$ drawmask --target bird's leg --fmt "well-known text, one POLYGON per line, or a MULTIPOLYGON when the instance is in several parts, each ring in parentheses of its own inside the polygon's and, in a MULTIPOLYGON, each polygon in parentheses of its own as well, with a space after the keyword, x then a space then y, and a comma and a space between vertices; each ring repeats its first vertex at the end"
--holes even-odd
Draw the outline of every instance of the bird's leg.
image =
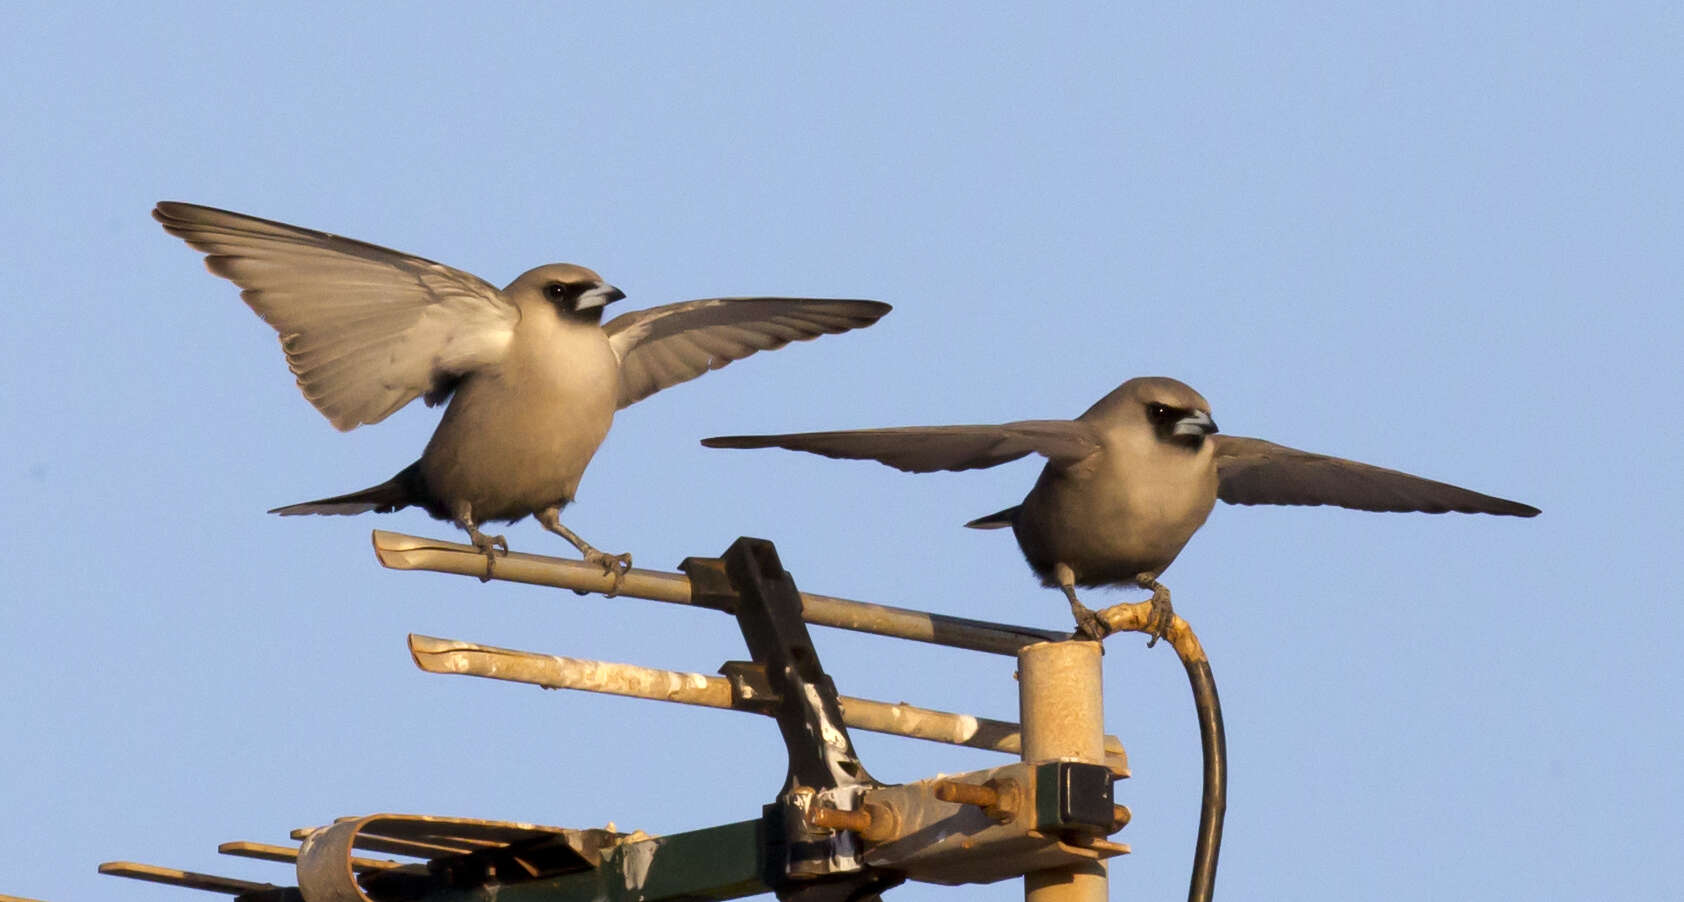
POLYGON ((1175 618, 1169 590, 1155 579, 1156 574, 1148 572, 1139 574, 1135 578, 1137 585, 1152 592, 1152 598, 1148 601, 1152 608, 1148 616, 1145 632, 1151 637, 1147 648, 1154 646, 1159 639, 1166 635, 1175 618))
POLYGON ((508 552, 508 545, 503 535, 488 535, 480 531, 472 515, 471 505, 464 501, 456 504, 453 511, 455 524, 467 532, 473 545, 487 556, 486 573, 479 578, 483 582, 489 581, 493 575, 496 553, 499 548, 505 556, 508 552))
POLYGON ((1108 624, 1093 611, 1082 604, 1075 594, 1073 570, 1063 562, 1054 565, 1054 577, 1069 601, 1077 627, 1076 634, 1078 638, 1095 641, 1102 641, 1111 630, 1108 624))
POLYGON ((632 558, 629 553, 607 554, 595 548, 561 523, 559 518, 560 506, 552 506, 536 512, 535 517, 544 528, 564 538, 578 549, 586 562, 601 566, 605 575, 613 575, 613 583, 606 595, 612 597, 618 594, 626 572, 631 568, 632 558))

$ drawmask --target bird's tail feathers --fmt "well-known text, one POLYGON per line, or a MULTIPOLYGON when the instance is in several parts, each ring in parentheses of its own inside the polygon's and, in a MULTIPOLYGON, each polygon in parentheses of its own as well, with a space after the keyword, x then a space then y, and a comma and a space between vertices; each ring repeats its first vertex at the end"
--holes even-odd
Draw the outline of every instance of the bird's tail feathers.
POLYGON ((352 515, 368 512, 389 513, 420 502, 415 493, 415 483, 418 478, 418 463, 411 465, 386 482, 355 492, 276 508, 267 512, 284 516, 313 514, 330 515, 352 515))
POLYGON ((975 519, 964 524, 967 528, 982 529, 997 529, 1012 526, 1019 512, 1021 506, 1014 506, 989 515, 975 519))

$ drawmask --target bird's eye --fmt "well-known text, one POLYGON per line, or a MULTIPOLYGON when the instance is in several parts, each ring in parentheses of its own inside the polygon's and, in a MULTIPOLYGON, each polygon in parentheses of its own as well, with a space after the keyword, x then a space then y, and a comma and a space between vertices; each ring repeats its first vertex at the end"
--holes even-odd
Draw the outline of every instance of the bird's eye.
POLYGON ((1170 412, 1169 408, 1165 404, 1159 403, 1151 403, 1147 405, 1147 411, 1150 418, 1156 421, 1160 421, 1166 419, 1170 412))
POLYGON ((544 292, 547 297, 553 300, 561 300, 567 296, 567 288, 562 282, 550 282, 545 287, 544 292))

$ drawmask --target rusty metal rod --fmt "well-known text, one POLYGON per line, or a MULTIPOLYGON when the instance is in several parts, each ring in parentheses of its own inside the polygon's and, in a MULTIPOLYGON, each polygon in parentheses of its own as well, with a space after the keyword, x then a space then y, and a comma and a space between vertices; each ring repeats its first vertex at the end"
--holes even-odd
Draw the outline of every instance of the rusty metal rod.
POLYGON ((807 811, 806 818, 811 825, 834 830, 848 830, 863 834, 871 830, 872 818, 865 810, 847 811, 830 808, 814 808, 807 811))
MULTIPOLYGON (((1068 639, 1070 633, 969 619, 802 592, 804 621, 813 624, 901 638, 964 649, 1013 656, 1027 644, 1068 639)), ((488 556, 470 545, 374 529, 371 537, 378 561, 388 569, 425 570, 484 578, 488 573, 488 556)), ((599 568, 581 561, 516 552, 497 556, 489 570, 493 579, 607 594, 613 587, 613 580, 599 568)), ((655 601, 693 605, 690 580, 682 574, 633 568, 626 573, 617 593, 655 601)))
MULTIPOLYGON (((724 709, 751 710, 734 708, 729 682, 724 677, 651 668, 635 665, 547 655, 421 635, 410 634, 409 647, 416 665, 425 672, 468 675, 524 683, 555 689, 572 689, 724 709)), ((1020 727, 1014 723, 918 707, 843 696, 840 700, 847 727, 1019 755, 1022 748, 1020 727)), ((1126 758, 1120 741, 1108 735, 1104 739, 1106 763, 1126 773, 1126 758)))
POLYGON ((936 798, 942 801, 970 805, 984 808, 997 805, 1000 800, 999 792, 993 787, 983 785, 966 783, 948 779, 941 779, 933 783, 933 791, 936 798))

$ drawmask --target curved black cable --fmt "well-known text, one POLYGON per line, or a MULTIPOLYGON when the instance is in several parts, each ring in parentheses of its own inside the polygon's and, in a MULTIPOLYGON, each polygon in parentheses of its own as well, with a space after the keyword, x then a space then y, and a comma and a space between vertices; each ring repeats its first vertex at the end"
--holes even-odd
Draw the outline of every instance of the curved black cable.
POLYGON ((1191 641, 1175 644, 1188 675, 1198 718, 1203 756, 1203 786, 1200 819, 1188 894, 1188 902, 1208 902, 1212 899, 1225 812, 1227 775, 1225 737, 1219 698, 1208 659, 1189 629, 1186 634, 1191 641))

